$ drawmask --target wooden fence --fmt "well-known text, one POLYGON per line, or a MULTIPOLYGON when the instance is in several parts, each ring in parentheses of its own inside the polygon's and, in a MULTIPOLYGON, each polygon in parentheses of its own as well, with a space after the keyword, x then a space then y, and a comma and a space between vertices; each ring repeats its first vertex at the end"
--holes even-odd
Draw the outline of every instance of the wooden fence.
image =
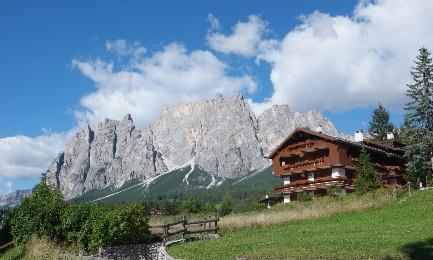
POLYGON ((14 245, 12 241, 5 244, 1 245, 0 246, 0 252, 8 248, 13 246, 14 245))
POLYGON ((217 233, 219 228, 218 229, 218 224, 219 218, 215 216, 216 217, 210 217, 202 220, 198 220, 188 221, 185 216, 182 220, 171 222, 166 222, 160 225, 151 226, 151 228, 162 228, 162 233, 157 234, 162 237, 164 246, 168 238, 175 235, 181 235, 183 240, 187 234, 206 233, 217 233))

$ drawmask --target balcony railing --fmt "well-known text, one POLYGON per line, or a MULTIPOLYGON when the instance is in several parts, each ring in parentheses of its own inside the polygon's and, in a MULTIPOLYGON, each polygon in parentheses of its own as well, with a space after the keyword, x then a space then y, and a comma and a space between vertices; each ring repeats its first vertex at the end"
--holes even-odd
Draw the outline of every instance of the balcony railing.
POLYGON ((306 186, 312 184, 317 184, 325 182, 334 181, 349 181, 350 179, 346 176, 342 176, 335 178, 334 179, 331 175, 326 177, 317 178, 313 181, 305 180, 294 181, 287 185, 283 185, 274 187, 275 191, 279 193, 283 192, 287 192, 290 191, 290 188, 295 189, 293 188, 297 188, 300 186, 306 186))

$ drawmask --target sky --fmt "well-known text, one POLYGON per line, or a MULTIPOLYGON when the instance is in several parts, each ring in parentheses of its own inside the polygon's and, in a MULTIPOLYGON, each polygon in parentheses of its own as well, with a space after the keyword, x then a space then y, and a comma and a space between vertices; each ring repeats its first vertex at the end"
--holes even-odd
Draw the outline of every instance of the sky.
POLYGON ((182 100, 191 101, 211 98, 218 93, 229 95, 236 92, 243 93, 257 115, 273 104, 287 104, 295 111, 318 110, 333 121, 338 130, 349 134, 368 124, 373 109, 380 101, 390 112, 392 122, 398 126, 402 121, 406 84, 411 83, 410 70, 419 48, 423 46, 433 50, 433 0, 331 1, 327 0, 247 1, 0 1, 0 121, 0 194, 31 187, 39 181, 41 174, 63 148, 70 135, 85 124, 94 124, 106 118, 121 119, 126 113, 130 113, 138 127, 142 128, 154 122, 162 110, 182 100))

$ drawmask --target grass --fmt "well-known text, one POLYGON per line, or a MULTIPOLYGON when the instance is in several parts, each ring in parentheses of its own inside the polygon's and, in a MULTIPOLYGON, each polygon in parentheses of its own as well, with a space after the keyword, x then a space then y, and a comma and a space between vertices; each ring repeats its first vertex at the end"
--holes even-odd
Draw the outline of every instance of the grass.
POLYGON ((221 229, 226 230, 253 227, 267 226, 275 224, 286 223, 291 221, 330 216, 337 213, 348 212, 379 206, 389 203, 396 199, 391 190, 380 189, 373 193, 370 193, 360 197, 354 194, 350 194, 346 196, 336 199, 327 196, 315 198, 314 200, 306 203, 293 202, 289 204, 280 204, 268 210, 264 210, 257 212, 248 212, 239 214, 235 214, 223 217, 219 225, 221 229))
MULTIPOLYGON (((315 213, 305 213, 288 218, 286 223, 280 223, 282 217, 276 217, 277 221, 273 220, 268 224, 263 221, 251 220, 249 224, 232 220, 224 227, 219 240, 197 241, 169 247, 169 253, 177 258, 186 259, 234 259, 238 258, 249 259, 371 259, 433 259, 433 190, 415 192, 414 195, 395 202, 372 205, 374 207, 361 210, 352 210, 348 208, 349 212, 337 214, 331 211, 324 213, 320 210, 315 213), (241 225, 237 229, 235 225, 241 225), (304 217, 308 219, 299 220, 304 217)), ((271 215, 285 210, 276 209, 267 213, 271 215)), ((255 219, 247 216, 243 219, 255 219)))
MULTIPOLYGON (((30 240, 25 246, 19 246, 11 248, 0 254, 0 259, 9 260, 21 259, 28 260, 41 259, 48 260, 50 259, 55 260, 60 258, 61 252, 68 252, 72 250, 78 251, 76 249, 68 248, 55 243, 49 239, 43 238, 39 238, 34 236, 30 240)), ((71 256, 75 253, 72 253, 70 258, 65 256, 61 259, 77 259, 71 256)))

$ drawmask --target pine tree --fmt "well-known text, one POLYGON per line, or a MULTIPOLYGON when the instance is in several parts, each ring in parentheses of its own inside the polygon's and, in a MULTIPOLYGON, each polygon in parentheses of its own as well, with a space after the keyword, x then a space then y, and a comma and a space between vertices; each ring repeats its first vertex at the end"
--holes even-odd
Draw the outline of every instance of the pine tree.
POLYGON ((406 94, 411 100, 404 108, 407 112, 405 116, 405 124, 410 127, 415 128, 415 127, 428 129, 432 132, 433 128, 433 67, 432 60, 430 57, 430 52, 425 48, 420 48, 419 53, 414 62, 416 66, 412 68, 411 74, 415 83, 411 84, 407 84, 408 88, 406 94))
POLYGON ((391 123, 389 121, 390 116, 387 110, 379 103, 378 106, 373 112, 372 118, 369 124, 369 132, 372 137, 373 140, 381 141, 387 139, 387 133, 390 132, 394 132, 394 125, 391 123))
POLYGON ((429 51, 425 48, 421 48, 412 68, 411 74, 414 82, 413 84, 408 84, 408 89, 406 93, 410 100, 405 107, 406 112, 404 120, 404 136, 403 140, 406 146, 405 158, 407 162, 406 169, 409 181, 414 182, 418 179, 425 180, 425 177, 432 174, 432 168, 431 159, 433 148, 433 66, 429 51))
POLYGON ((223 202, 219 210, 220 215, 223 216, 230 214, 233 210, 233 201, 231 196, 229 195, 225 195, 223 202))
POLYGON ((355 187, 358 193, 363 194, 378 188, 377 178, 375 169, 370 157, 364 146, 361 150, 358 163, 356 165, 355 172, 356 178, 355 183, 355 187))

